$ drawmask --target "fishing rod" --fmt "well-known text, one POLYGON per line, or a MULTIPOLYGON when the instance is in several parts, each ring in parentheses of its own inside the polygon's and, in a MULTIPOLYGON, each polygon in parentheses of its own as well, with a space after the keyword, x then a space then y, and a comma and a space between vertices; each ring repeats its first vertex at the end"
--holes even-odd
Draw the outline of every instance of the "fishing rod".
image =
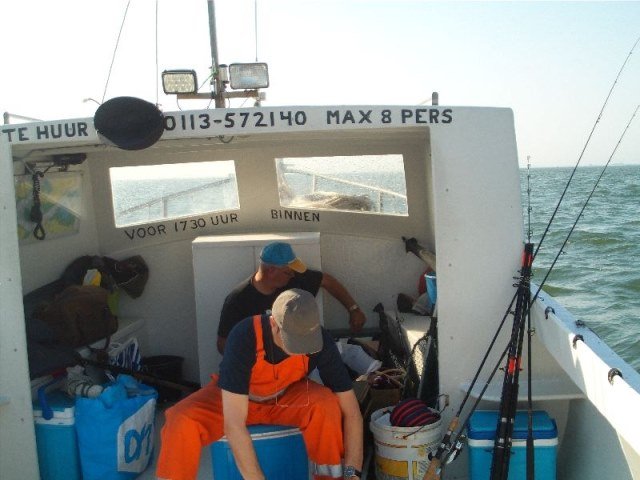
MULTIPOLYGON (((513 297, 484 357, 459 408, 450 423, 446 433, 431 460, 427 471, 422 480, 439 480, 442 466, 452 461, 451 455, 458 455, 452 448, 453 443, 459 443, 460 433, 477 407, 504 357, 514 342, 509 343, 495 366, 467 416, 464 422, 460 423, 460 417, 466 403, 493 346, 514 302, 519 294, 520 288, 513 297)), ((528 349, 531 353, 531 336, 533 332, 531 328, 531 307, 535 301, 542 287, 546 281, 557 260, 562 252, 561 248, 548 272, 532 299, 530 286, 524 290, 526 294, 524 308, 527 320, 529 336, 528 341, 528 349)), ((530 411, 527 439, 527 480, 533 480, 534 466, 533 457, 534 453, 533 442, 532 416, 530 411)), ((637 107, 607 163, 606 168, 623 138, 638 110, 637 107)), ((598 183, 596 184, 577 218, 572 230, 574 229, 598 183)), ((531 410, 532 399, 531 395, 532 387, 529 379, 528 398, 529 410, 531 410)), ((532 255, 528 261, 532 264, 535 255, 532 255)), ((529 352, 529 373, 531 362, 531 356, 529 352)), ((604 175, 604 169, 597 181, 604 175)), ((511 397, 517 401, 517 394, 511 397)), ((567 237, 562 247, 569 241, 567 237)))
POLYGON ((529 242, 525 245, 522 273, 515 313, 511 340, 509 346, 509 357, 505 371, 499 414, 499 421, 495 438, 491 469, 491 480, 507 480, 508 476, 512 436, 517 408, 517 401, 519 386, 519 375, 525 322, 528 326, 529 370, 527 455, 527 480, 534 480, 534 454, 532 418, 531 375, 531 307, 549 276, 585 210, 609 164, 631 125, 640 107, 640 104, 635 110, 602 170, 553 262, 532 299, 530 286, 531 268, 534 257, 533 244, 529 242))
POLYGON ((508 345, 495 366, 477 400, 464 422, 459 422, 462 412, 480 375, 504 325, 505 322, 511 312, 512 307, 517 298, 518 292, 516 291, 486 351, 474 376, 456 413, 448 426, 447 431, 440 443, 435 453, 431 457, 429 467, 422 480, 439 480, 441 467, 443 465, 450 462, 449 458, 453 442, 452 438, 457 440, 462 429, 477 406, 487 388, 490 381, 493 377, 508 350, 508 345), (458 429, 459 425, 463 425, 460 431, 456 433, 458 429))
POLYGON ((640 41, 640 36, 639 36, 624 61, 607 95, 596 120, 574 167, 551 217, 546 227, 535 251, 533 255, 535 258, 544 240, 557 213, 577 169, 581 161, 586 149, 601 118, 610 97, 626 65, 634 50, 640 41))
MULTIPOLYGON (((497 371, 513 345, 513 341, 510 341, 504 349, 481 390, 477 396, 475 401, 463 422, 461 422, 459 430, 456 432, 451 431, 457 427, 450 428, 447 433, 449 437, 448 441, 448 445, 444 446, 444 439, 442 447, 445 448, 445 456, 441 460, 441 464, 445 465, 454 460, 462 449, 462 437, 464 437, 461 433, 466 426, 472 414, 474 413, 483 397, 497 371), (452 448, 453 444, 456 446, 452 448)), ((520 292, 524 291, 525 296, 530 294, 530 288, 527 286, 525 281, 521 281, 518 286, 522 285, 523 288, 518 290, 520 292)), ((461 406, 456 416, 456 425, 462 409, 461 406)), ((528 262, 532 262, 531 252, 532 248, 529 251, 529 258, 528 262)), ((466 403, 469 390, 462 404, 466 403)), ((472 383, 472 384, 476 382, 477 374, 472 383)), ((440 479, 439 475, 432 478, 440 479)), ((522 304, 526 307, 527 303, 523 302, 522 304)), ((533 469, 529 470, 533 475, 533 469)), ((523 256, 523 263, 525 262, 524 255, 523 256)), ((425 479, 429 478, 425 474, 425 479)))
POLYGON ((532 341, 533 331, 531 325, 531 291, 529 286, 526 293, 526 302, 528 306, 527 311, 527 333, 528 337, 527 342, 527 384, 528 388, 527 395, 527 423, 526 456, 526 470, 527 480, 534 480, 535 476, 535 463, 534 458, 535 454, 533 432, 533 411, 532 388, 532 341))
MULTIPOLYGON (((517 291, 511 302, 487 351, 457 412, 450 424, 445 435, 436 452, 431 459, 430 465, 422 480, 435 480, 440 478, 439 474, 442 465, 449 455, 451 451, 452 438, 457 440, 459 433, 455 434, 459 424, 459 420, 464 407, 484 365, 502 327, 509 313, 515 299, 520 295, 517 291)), ((548 277, 549 271, 533 299, 531 299, 531 290, 528 281, 523 283, 527 284, 527 288, 519 288, 518 291, 525 291, 525 296, 524 307, 516 308, 516 311, 521 310, 521 322, 526 316, 529 336, 528 341, 528 348, 530 353, 531 349, 531 337, 532 333, 530 319, 530 307, 537 297, 542 286, 548 277)), ((529 391, 528 395, 529 405, 529 426, 527 438, 527 461, 528 465, 527 470, 528 479, 533 478, 533 446, 531 404, 532 404, 531 393, 531 383, 529 378, 529 391)), ((413 239, 409 245, 403 236, 403 239, 407 245, 407 251, 411 251, 421 258, 416 251, 421 253, 426 250, 413 239)), ((522 341, 520 338, 515 347, 517 353, 514 359, 517 358, 518 368, 520 363, 522 341), (519 354, 517 348, 517 344, 520 344, 519 354)), ((527 262, 527 278, 531 275, 531 267, 535 254, 529 254, 527 262)), ((517 406, 517 392, 514 396, 512 391, 510 395, 512 407, 517 406)), ((616 147, 620 144, 636 113, 635 112, 628 124, 616 147)), ((484 393, 486 386, 480 394, 471 412, 476 408, 484 393)), ((491 374, 488 382, 490 381, 499 365, 499 363, 491 374)), ((523 335, 523 328, 520 328, 519 337, 523 335)), ((562 247, 560 252, 554 261, 554 265, 562 251, 562 247)), ((512 340, 507 348, 515 344, 512 340)), ((579 219, 586 205, 586 203, 578 218, 579 219)), ((569 241, 567 237, 563 246, 569 241)), ((607 165, 611 161, 612 154, 607 165)), ((529 365, 531 361, 529 353, 529 365)), ((512 414, 515 416, 515 409, 512 414)), ((511 388, 514 389, 513 382, 511 388)), ((466 421, 462 425, 464 428, 466 421)), ((503 460, 508 456, 503 456, 503 460)), ((525 277, 523 274, 521 278, 525 277)))
MULTIPOLYGON (((531 326, 531 308, 563 251, 607 168, 638 111, 637 106, 634 112, 601 172, 545 276, 533 297, 528 282, 524 298, 526 302, 525 311, 528 338, 527 342, 528 356, 527 430, 526 447, 526 480, 534 480, 535 474, 532 398, 532 366, 531 345, 533 332, 531 326)), ((491 475, 491 480, 507 480, 510 458, 511 440, 513 425, 517 408, 518 376, 520 356, 522 348, 522 337, 524 333, 524 317, 519 331, 518 358, 518 367, 513 375, 505 372, 505 379, 501 401, 500 418, 496 435, 492 460, 491 475), (504 416, 505 409, 509 417, 504 416)), ((635 48, 640 41, 639 36, 625 59, 610 89, 584 146, 537 247, 531 258, 531 263, 539 250, 557 213, 577 169, 617 82, 635 48)), ((530 199, 529 172, 527 182, 527 194, 529 199, 528 214, 528 241, 530 246, 532 230, 530 216, 531 212, 530 199)), ((531 157, 527 157, 529 170, 531 157)), ((529 279, 531 274, 529 265, 529 279)))
MULTIPOLYGON (((460 422, 457 431, 448 431, 452 440, 450 438, 444 457, 440 459, 441 465, 446 465, 454 460, 460 452, 462 448, 462 444, 461 439, 465 436, 461 434, 468 422, 471 416, 477 408, 492 380, 507 354, 509 349, 509 344, 507 344, 487 379, 483 387, 477 396, 474 403, 463 422, 460 422)), ((433 478, 441 478, 438 476, 433 478)))
POLYGON ((539 285, 535 294, 529 303, 529 307, 533 304, 538 297, 541 290, 547 280, 560 256, 563 252, 565 247, 584 212, 598 185, 613 157, 635 117, 640 107, 640 105, 637 105, 631 117, 614 148, 596 181, 591 191, 585 201, 573 224, 553 261, 541 283, 539 285))
MULTIPOLYGON (((533 411, 532 388, 532 341, 533 331, 531 327, 531 290, 529 285, 526 292, 527 316, 527 388, 527 428, 526 451, 526 480, 534 480, 535 476, 535 460, 533 432, 533 411)), ((527 210, 528 228, 528 242, 531 243, 532 236, 531 221, 531 212, 532 210, 531 203, 530 171, 531 167, 530 156, 527 156, 527 192, 528 206, 527 210)))
MULTIPOLYGON (((461 414, 473 388, 472 385, 467 391, 465 397, 454 418, 449 425, 448 429, 435 454, 431 457, 429 467, 422 480, 439 480, 442 468, 455 459, 462 448, 461 433, 466 426, 471 416, 478 406, 490 384, 495 374, 501 365, 509 350, 511 344, 507 344, 490 373, 483 387, 478 394, 474 403, 462 423, 460 420, 461 414)), ((480 372, 478 371, 471 384, 474 385, 480 372)))
POLYGON ((531 274, 531 267, 534 257, 532 245, 529 241, 525 247, 525 258, 523 262, 522 279, 519 286, 519 293, 514 316, 514 327, 512 331, 512 338, 509 345, 509 357, 505 371, 499 416, 499 421, 495 438, 491 469, 491 480, 507 480, 508 474, 512 436, 517 408, 517 401, 519 385, 519 376, 525 321, 528 327, 529 372, 527 454, 526 462, 527 468, 527 480, 533 480, 535 467, 534 462, 533 424, 531 388, 531 307, 549 276, 594 193, 600 181, 635 117, 640 105, 635 110, 602 170, 553 262, 535 294, 532 299, 529 281, 531 274))
MULTIPOLYGON (((429 467, 422 480, 436 480, 440 478, 439 473, 441 466, 451 451, 452 438, 459 438, 459 432, 453 437, 457 430, 462 412, 495 344, 507 318, 511 312, 511 309, 518 296, 517 290, 510 302, 496 331, 475 374, 455 415, 448 426, 447 432, 440 443, 436 452, 431 457, 429 467)), ((415 238, 408 239, 403 236, 402 239, 405 244, 406 251, 411 252, 426 263, 430 267, 435 265, 435 256, 425 248, 417 242, 415 238)), ((382 305, 378 304, 373 310, 381 315, 381 326, 383 319, 383 313, 382 305)), ((502 359, 506 353, 506 348, 504 352, 499 361, 489 377, 491 379, 497 370, 502 359)), ((487 387, 488 383, 480 394, 479 401, 487 387)), ((477 401, 471 411, 473 412, 477 406, 477 401)), ((465 426, 468 417, 461 425, 465 426)))
POLYGON ((124 367, 118 366, 88 358, 81 357, 78 362, 84 366, 91 366, 99 368, 106 371, 119 374, 126 374, 146 383, 181 391, 187 394, 192 393, 201 388, 200 384, 183 380, 171 380, 159 377, 150 373, 139 371, 124 367))
POLYGON ((530 288, 529 284, 533 259, 533 243, 526 243, 522 262, 521 279, 518 286, 518 293, 507 362, 505 371, 499 411, 498 424, 494 444, 491 471, 491 480, 507 480, 508 474, 514 421, 516 413, 519 387, 519 376, 526 316, 529 305, 527 301, 527 292, 530 288))

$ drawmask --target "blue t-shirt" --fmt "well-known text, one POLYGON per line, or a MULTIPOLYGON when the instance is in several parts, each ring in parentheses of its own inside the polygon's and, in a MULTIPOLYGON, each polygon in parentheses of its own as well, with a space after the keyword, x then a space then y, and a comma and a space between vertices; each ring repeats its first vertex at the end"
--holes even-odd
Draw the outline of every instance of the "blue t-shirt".
MULTIPOLYGON (((256 361, 256 338, 252 317, 248 317, 236 325, 230 333, 225 346, 225 353, 221 364, 218 385, 221 389, 234 393, 245 395, 249 393, 249 386, 251 371, 256 361)), ((317 368, 324 385, 334 392, 344 392, 352 389, 352 381, 346 368, 343 363, 336 345, 330 334, 322 327, 323 339, 323 347, 321 351, 313 354, 309 354, 309 372, 317 368)), ((278 364, 289 356, 274 343, 268 315, 262 315, 263 342, 266 361, 273 364, 278 364)))

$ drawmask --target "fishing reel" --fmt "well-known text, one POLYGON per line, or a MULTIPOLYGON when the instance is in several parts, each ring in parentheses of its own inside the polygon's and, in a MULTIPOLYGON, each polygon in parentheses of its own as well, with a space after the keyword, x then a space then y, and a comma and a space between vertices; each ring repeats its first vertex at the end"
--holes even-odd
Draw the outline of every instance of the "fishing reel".
MULTIPOLYGON (((441 465, 440 470, 454 461, 459 455, 463 449, 467 439, 466 435, 462 434, 456 438, 455 442, 446 444, 443 449, 443 460, 441 465)), ((430 461, 434 458, 434 454, 432 451, 428 456, 430 461)), ((441 471, 437 473, 440 475, 441 471)))
POLYGON ((466 435, 461 435, 456 438, 455 444, 450 446, 448 450, 447 455, 445 458, 444 465, 448 465, 456 459, 463 449, 466 441, 466 435))

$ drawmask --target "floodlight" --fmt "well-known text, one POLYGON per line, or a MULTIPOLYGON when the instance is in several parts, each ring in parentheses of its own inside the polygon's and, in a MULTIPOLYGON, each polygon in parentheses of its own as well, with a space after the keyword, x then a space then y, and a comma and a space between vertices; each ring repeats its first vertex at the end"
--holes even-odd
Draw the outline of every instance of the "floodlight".
POLYGON ((252 90, 269 87, 268 70, 267 63, 235 63, 229 65, 230 88, 237 89, 252 90))
POLYGON ((165 70, 162 74, 162 83, 165 94, 173 94, 196 93, 198 88, 197 85, 197 78, 195 70, 165 70))

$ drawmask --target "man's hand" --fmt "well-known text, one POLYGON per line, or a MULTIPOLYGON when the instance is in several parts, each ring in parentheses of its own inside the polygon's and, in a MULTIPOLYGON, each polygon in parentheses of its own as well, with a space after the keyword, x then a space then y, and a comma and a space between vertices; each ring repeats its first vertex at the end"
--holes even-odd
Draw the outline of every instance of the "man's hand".
POLYGON ((339 281, 329 274, 323 272, 321 287, 326 290, 347 309, 349 316, 349 323, 351 331, 355 333, 361 330, 366 321, 366 317, 353 298, 347 290, 339 281))
POLYGON ((363 327, 366 321, 366 317, 360 308, 352 310, 349 314, 350 315, 349 322, 350 328, 353 333, 359 332, 363 327))

